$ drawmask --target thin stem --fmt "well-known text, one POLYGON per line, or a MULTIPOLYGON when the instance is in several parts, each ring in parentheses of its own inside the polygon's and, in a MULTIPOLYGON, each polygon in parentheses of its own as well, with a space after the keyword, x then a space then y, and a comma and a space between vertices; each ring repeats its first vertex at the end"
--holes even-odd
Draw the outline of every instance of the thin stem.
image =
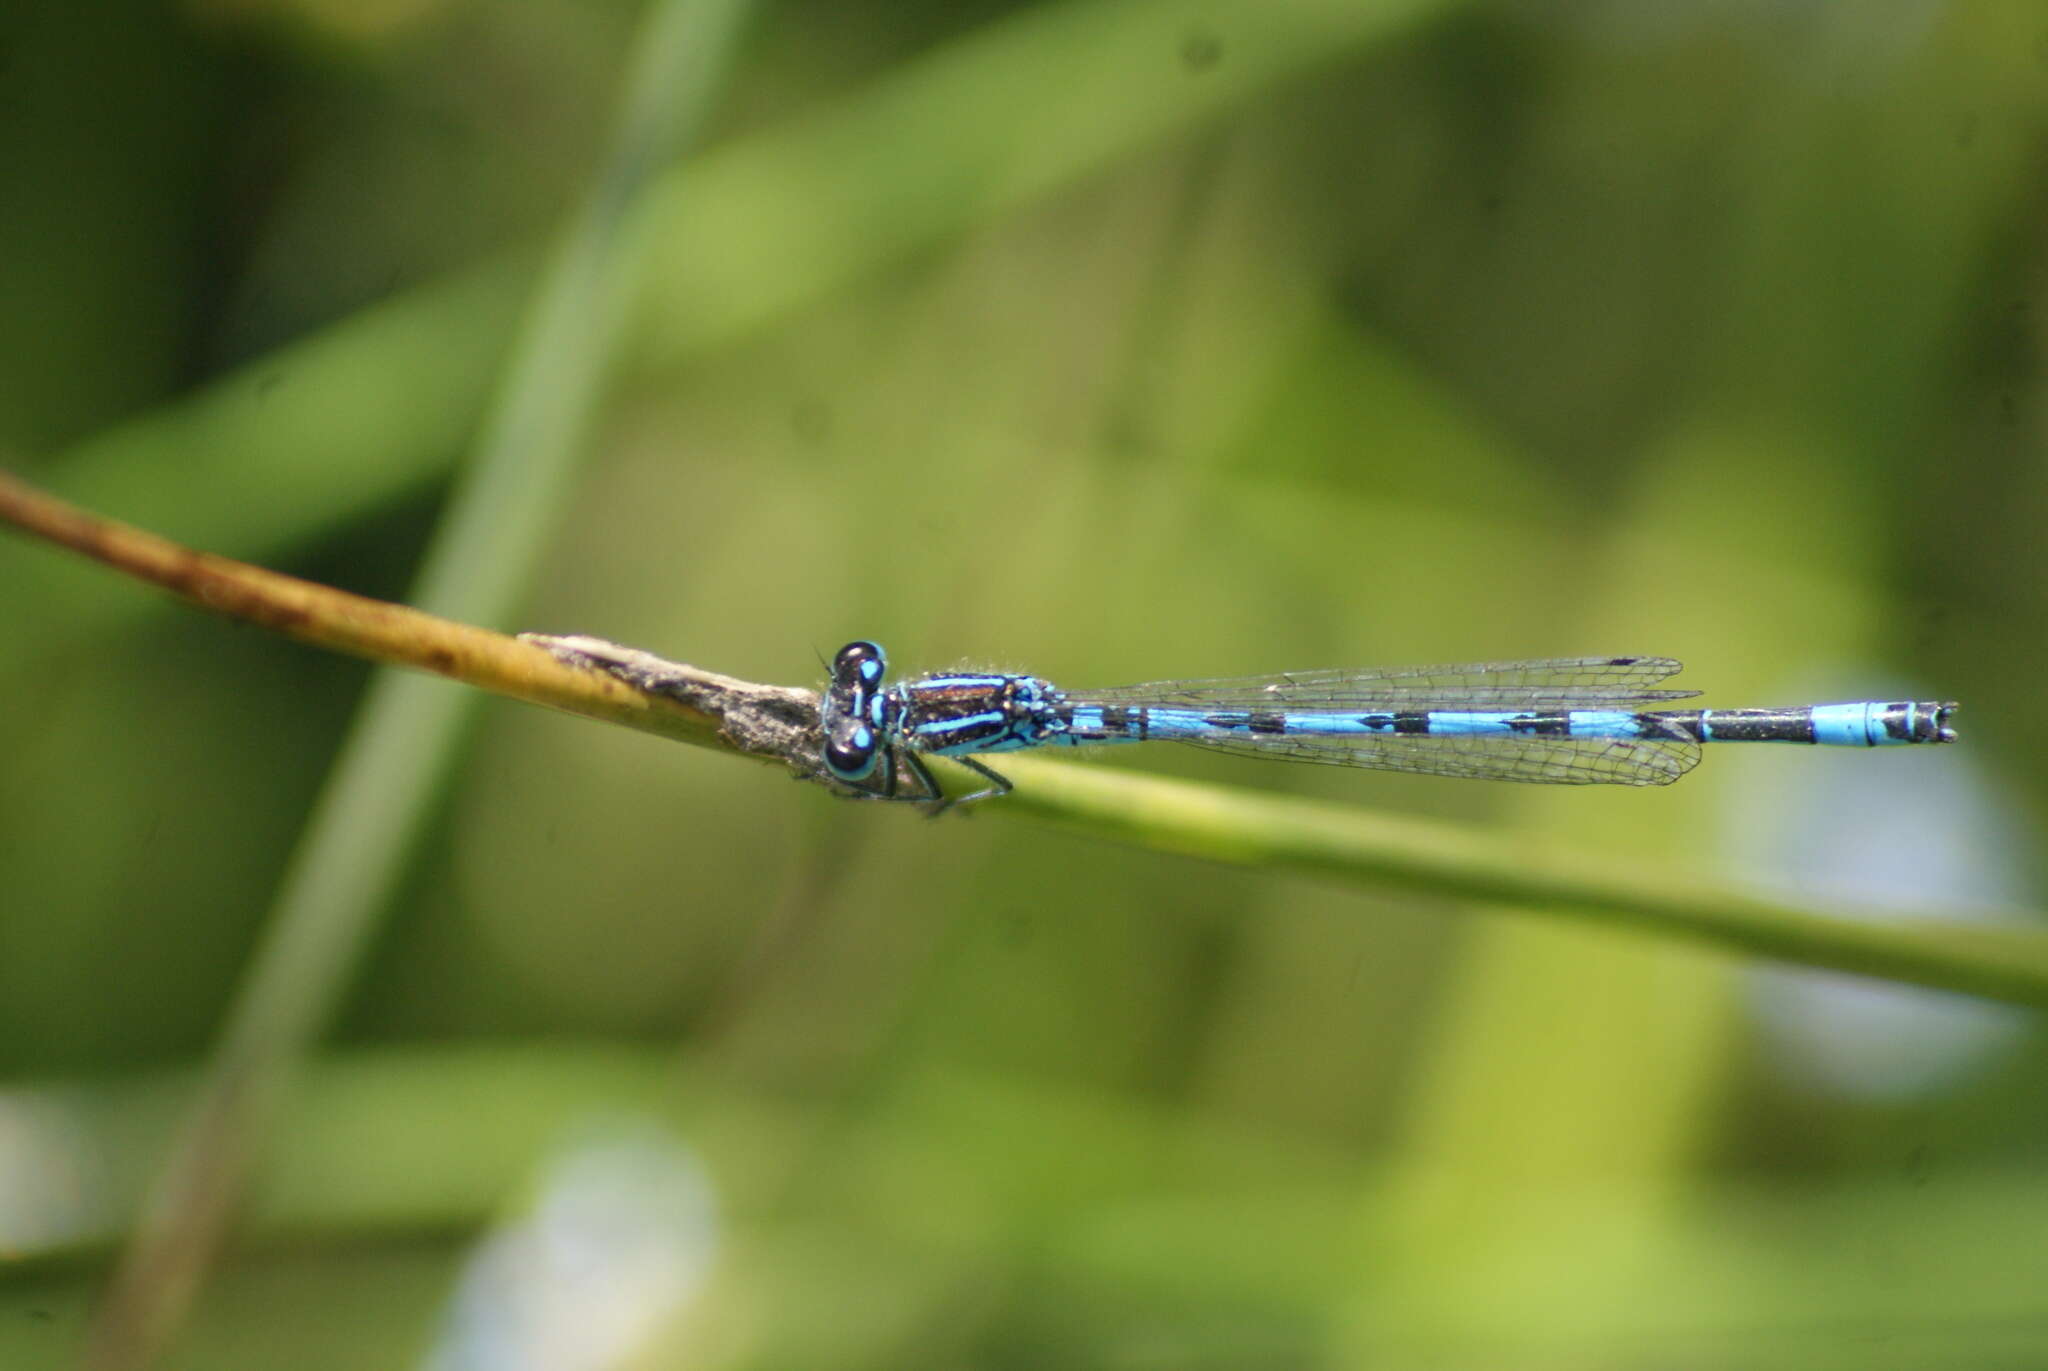
POLYGON ((1027 759, 1004 761, 1018 790, 1001 805, 1093 836, 1245 866, 1309 874, 1368 889, 1401 888, 1450 900, 1476 902, 1695 941, 1811 967, 1840 971, 2048 1008, 2048 937, 2038 932, 2040 914, 2012 909, 1987 922, 1899 915, 1888 909, 1882 921, 1834 912, 1657 864, 1616 858, 1492 829, 1476 829, 1300 799, 1248 794, 1154 777, 1027 759))
MULTIPOLYGON (((2048 938, 2020 926, 2039 918, 2016 910, 1993 925, 1930 918, 1870 921, 1649 865, 1519 839, 1511 834, 1101 769, 1006 756, 1003 770, 1020 783, 1014 794, 974 806, 977 813, 1033 816, 1087 835, 1231 864, 1310 874, 1366 889, 1391 887, 1683 938, 1791 962, 2035 1006, 2048 1006, 2048 938)), ((815 693, 737 681, 598 640, 542 637, 525 643, 201 554, 75 511, 0 474, 0 516, 218 609, 280 628, 306 641, 441 672, 486 689, 691 743, 782 763, 799 775, 818 779, 815 693), (467 669, 502 652, 520 669, 467 669), (348 623, 332 633, 319 620, 332 611, 348 623), (385 637, 363 626, 386 623, 405 626, 385 637), (201 565, 209 577, 193 583, 186 572, 201 565), (488 654, 443 645, 488 644, 488 654)), ((974 786, 970 773, 955 768, 952 788, 974 786)))
POLYGON ((163 589, 200 608, 259 625, 310 644, 389 665, 410 667, 509 697, 686 741, 707 741, 719 726, 718 717, 670 697, 650 695, 615 679, 567 664, 557 655, 519 639, 399 605, 354 594, 190 548, 129 525, 90 514, 0 471, 0 519, 163 589))

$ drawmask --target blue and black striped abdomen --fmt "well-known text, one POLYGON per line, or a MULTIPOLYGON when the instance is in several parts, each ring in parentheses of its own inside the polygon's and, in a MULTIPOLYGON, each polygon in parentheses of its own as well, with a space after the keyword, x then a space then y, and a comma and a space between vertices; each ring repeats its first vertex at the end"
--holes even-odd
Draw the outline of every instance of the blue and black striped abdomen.
POLYGON ((1802 706, 1782 709, 1647 711, 1609 708, 1512 710, 1437 708, 1355 709, 1248 709, 1063 701, 1058 710, 1065 727, 1051 742, 1077 745, 1164 740, 1266 758, 1562 784, 1668 785, 1697 764, 1702 743, 1767 742, 1867 746, 1954 741, 1946 705, 1914 702, 1802 706))
POLYGON ((1286 738, 1341 740, 1403 737, 1512 739, 1522 737, 1670 737, 1654 716, 1620 711, 1483 711, 1422 709, 1346 711, 1206 710, 1170 706, 1074 705, 1061 711, 1069 723, 1060 743, 1085 744, 1163 740, 1203 742, 1232 738, 1275 740, 1286 738))
POLYGON ((1059 708, 1065 734, 1055 741, 1080 744, 1158 740, 1195 741, 1218 737, 1275 738, 1399 737, 1673 739, 1695 742, 1783 742, 1829 745, 1873 746, 1954 741, 1947 719, 1951 705, 1922 702, 1860 703, 1773 709, 1659 711, 1590 710, 1498 711, 1427 709, 1347 712, 1313 711, 1196 710, 1183 707, 1074 705, 1059 708))

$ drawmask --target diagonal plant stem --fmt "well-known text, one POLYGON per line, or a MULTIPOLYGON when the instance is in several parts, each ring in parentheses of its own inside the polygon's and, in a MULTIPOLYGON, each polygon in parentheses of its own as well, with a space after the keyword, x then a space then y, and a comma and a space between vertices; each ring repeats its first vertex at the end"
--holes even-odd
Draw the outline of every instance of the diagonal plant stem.
MULTIPOLYGON (((126 1371, 149 1364, 179 1328, 207 1270, 301 1059, 324 1029, 360 960, 456 753, 476 696, 421 677, 387 673, 377 677, 296 853, 200 1090, 94 1321, 84 1360, 98 1371, 126 1371)), ((454 618, 489 624, 506 620, 525 595, 624 332, 630 286, 647 245, 630 212, 646 185, 698 130, 730 63, 747 0, 654 0, 636 38, 621 118, 608 156, 545 275, 487 420, 472 469, 457 491, 419 579, 418 602, 454 618)))
MULTIPOLYGON (((2048 1007, 2048 936, 2024 927, 2040 918, 2017 910, 1993 925, 1930 918, 1875 922, 1672 871, 1485 830, 1101 769, 1011 757, 1003 765, 1020 787, 988 812, 1030 815, 1093 837, 1237 865, 1309 874, 1364 889, 1394 888, 1686 939, 1740 952, 2032 1006, 2048 1007)), ((819 780, 816 692, 742 682, 594 640, 563 638, 516 640, 202 554, 85 514, 0 475, 0 517, 218 610, 279 628, 309 642, 441 674, 520 699, 784 765, 799 776, 819 780), (204 565, 214 579, 193 581, 187 572, 204 565), (363 624, 395 626, 388 632, 364 631, 363 624)))
POLYGON ((757 685, 664 662, 669 687, 655 692, 569 646, 577 639, 517 638, 181 546, 158 535, 88 513, 0 471, 0 520, 161 588, 200 608, 252 623, 310 644, 387 665, 409 667, 504 696, 683 741, 728 747, 767 760, 784 761, 816 747, 817 695, 810 691, 757 685))

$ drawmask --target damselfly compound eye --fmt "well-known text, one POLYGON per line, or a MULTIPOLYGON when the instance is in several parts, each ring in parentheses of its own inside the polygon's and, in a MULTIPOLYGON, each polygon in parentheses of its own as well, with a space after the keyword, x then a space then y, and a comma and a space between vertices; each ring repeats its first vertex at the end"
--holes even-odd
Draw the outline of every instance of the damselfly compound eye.
POLYGON ((823 758, 828 769, 841 781, 858 781, 873 773, 878 754, 876 738, 871 728, 855 720, 842 720, 823 749, 823 758))
POLYGON ((850 677, 856 677, 865 683, 877 682, 885 672, 886 659, 882 647, 870 641, 857 640, 847 644, 836 654, 832 669, 835 680, 844 680, 850 677))

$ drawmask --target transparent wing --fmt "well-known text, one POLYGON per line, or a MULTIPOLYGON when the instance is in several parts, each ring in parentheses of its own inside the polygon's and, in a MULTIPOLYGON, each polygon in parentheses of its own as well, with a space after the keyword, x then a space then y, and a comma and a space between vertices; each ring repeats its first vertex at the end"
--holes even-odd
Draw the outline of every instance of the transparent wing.
POLYGON ((1246 709, 1563 709, 1659 703, 1698 696, 1698 691, 1648 688, 1680 671, 1681 663, 1662 657, 1577 657, 1384 669, 1306 671, 1255 677, 1170 681, 1070 692, 1073 699, 1114 704, 1149 704, 1246 709))
POLYGON ((1295 761, 1446 776, 1556 784, 1666 785, 1675 781, 1699 762, 1699 743, 1683 737, 1618 739, 1537 736, 1351 735, 1341 737, 1247 736, 1241 734, 1179 740, 1194 746, 1269 760, 1295 761))

